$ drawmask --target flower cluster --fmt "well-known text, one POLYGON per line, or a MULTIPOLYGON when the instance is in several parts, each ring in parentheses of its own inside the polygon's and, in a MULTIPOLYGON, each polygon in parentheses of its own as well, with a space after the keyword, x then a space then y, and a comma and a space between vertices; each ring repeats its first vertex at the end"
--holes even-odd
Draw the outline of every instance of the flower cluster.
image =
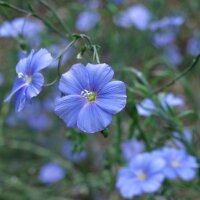
POLYGON ((126 153, 129 158, 127 166, 120 169, 118 173, 117 181, 116 186, 119 191, 124 198, 132 198, 136 196, 140 195, 144 193, 150 193, 158 191, 161 187, 164 179, 181 179, 185 181, 190 181, 196 177, 196 170, 199 166, 195 157, 191 155, 187 154, 185 150, 169 147, 165 147, 159 150, 155 150, 150 153, 139 153, 140 146, 133 148, 127 143, 126 151, 123 151, 123 153, 126 153), (135 153, 138 149, 138 153, 136 155, 135 153), (132 150, 132 157, 130 160, 131 154, 132 150))

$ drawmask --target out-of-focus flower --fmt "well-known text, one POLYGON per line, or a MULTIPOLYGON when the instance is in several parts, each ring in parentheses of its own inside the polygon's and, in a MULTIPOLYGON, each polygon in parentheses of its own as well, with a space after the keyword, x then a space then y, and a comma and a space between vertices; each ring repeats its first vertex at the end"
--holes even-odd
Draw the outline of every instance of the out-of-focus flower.
POLYGON ((145 30, 148 26, 151 19, 151 14, 147 8, 142 5, 138 4, 131 7, 126 10, 121 12, 119 15, 114 17, 113 20, 116 25, 122 27, 127 28, 133 26, 134 26, 140 30, 145 30))
POLYGON ((181 64, 181 63, 183 59, 182 55, 181 54, 180 50, 177 46, 173 45, 168 46, 165 50, 165 51, 164 55, 167 60, 170 64, 175 65, 175 66, 181 64))
MULTIPOLYGON (((182 98, 176 96, 172 93, 164 94, 160 93, 158 97, 164 109, 167 109, 167 106, 174 107, 179 106, 183 106, 184 104, 184 102, 182 98)), ((152 100, 147 98, 148 99, 145 99, 140 103, 136 105, 137 110, 140 116, 148 117, 149 116, 153 114, 153 112, 156 112, 157 110, 156 106, 152 100)))
MULTIPOLYGON (((62 40, 56 44, 51 45, 49 49, 49 50, 52 54, 54 57, 58 57, 63 50, 69 43, 67 41, 63 40, 62 40)), ((72 54, 73 50, 72 46, 71 48, 68 49, 68 51, 66 51, 63 57, 62 61, 62 65, 64 65, 70 58, 72 54)), ((54 60, 51 64, 52 67, 57 67, 58 65, 58 61, 59 63, 58 59, 56 60, 54 60)))
POLYGON ((9 21, 4 22, 0 27, 0 37, 4 37, 8 38, 10 37, 15 38, 21 36, 25 37, 32 45, 37 46, 39 42, 39 38, 38 35, 44 30, 44 26, 42 22, 40 20, 32 18, 16 18, 11 21, 7 22, 9 21))
POLYGON ((198 38, 192 37, 192 38, 188 40, 187 45, 187 51, 189 54, 193 56, 198 56, 196 55, 200 54, 200 40, 198 38))
POLYGON ((157 191, 160 187, 164 178, 164 174, 163 176, 162 170, 165 166, 165 162, 163 159, 159 158, 153 154, 148 153, 143 153, 133 158, 130 162, 128 166, 121 169, 120 169, 118 174, 116 186, 119 191, 124 198, 132 198, 135 196, 140 195, 144 193, 151 193, 157 191))
POLYGON ((51 63, 53 59, 50 53, 45 49, 41 49, 37 52, 36 53, 33 49, 27 58, 24 58, 19 61, 16 67, 16 72, 18 76, 15 81, 14 85, 10 94, 4 101, 6 102, 10 101, 13 95, 16 94, 15 101, 15 110, 18 112, 22 110, 27 102, 30 102, 31 98, 35 97, 36 96, 41 92, 43 84, 44 84, 44 78, 42 74, 39 71, 49 66, 51 63))
POLYGON ((137 155, 143 152, 145 148, 144 143, 141 141, 134 139, 130 139, 132 140, 127 140, 122 143, 121 146, 122 154, 124 159, 128 161, 129 161, 137 155))
POLYGON ((183 26, 183 24, 185 20, 182 16, 174 16, 170 17, 166 17, 160 20, 153 22, 149 25, 150 30, 155 31, 159 29, 163 29, 171 27, 173 28, 176 27, 180 27, 182 24, 183 26))
POLYGON ((171 32, 167 31, 169 32, 155 33, 153 36, 153 42, 155 46, 159 48, 162 47, 166 46, 166 45, 170 44, 174 41, 175 41, 176 36, 175 33, 170 31, 171 32))
POLYGON ((0 73, 0 87, 4 82, 4 77, 2 73, 0 73))
POLYGON ((114 73, 111 67, 106 64, 87 64, 86 67, 82 64, 74 64, 69 71, 62 75, 59 85, 59 90, 66 95, 56 100, 55 110, 56 114, 62 119, 68 127, 79 128, 82 132, 93 133, 104 130, 112 121, 112 115, 118 113, 125 107, 126 103, 126 88, 124 83, 120 81, 111 81, 114 73))
POLYGON ((16 113, 12 112, 9 114, 6 120, 7 125, 11 127, 15 127, 19 125, 24 124, 28 126, 30 128, 37 131, 45 131, 49 130, 52 126, 52 121, 48 114, 44 108, 44 107, 40 101, 32 101, 32 103, 28 105, 24 108, 23 113, 21 112, 16 113))
POLYGON ((44 165, 40 169, 38 178, 42 183, 47 184, 52 184, 57 182, 63 179, 65 175, 66 174, 64 170, 59 164, 55 163, 48 163, 44 165))
POLYGON ((74 152, 74 145, 72 141, 68 140, 66 141, 65 141, 62 147, 61 151, 63 156, 64 156, 69 160, 76 162, 79 162, 85 159, 87 155, 86 151, 83 150, 78 152, 74 152))
POLYGON ((179 148, 183 150, 187 150, 186 149, 184 142, 191 143, 192 141, 192 131, 190 129, 186 128, 185 128, 181 134, 176 132, 173 133, 173 143, 179 148))
POLYGON ((101 17, 99 13, 91 11, 83 11, 85 12, 81 12, 78 17, 76 23, 76 28, 77 30, 82 32, 86 32, 90 30, 95 27, 98 22, 99 22, 101 17))
POLYGON ((199 166, 197 162, 195 157, 192 156, 187 154, 186 151, 178 149, 167 147, 166 147, 156 153, 158 154, 165 160, 166 164, 163 170, 163 173, 167 179, 173 179, 180 178, 186 181, 188 181, 194 179, 196 175, 196 170, 199 166))
POLYGON ((167 108, 167 106, 175 107, 178 106, 183 106, 184 104, 184 100, 181 98, 177 96, 176 97, 173 93, 163 94, 165 93, 160 93, 159 96, 159 98, 163 107, 163 108, 167 108))

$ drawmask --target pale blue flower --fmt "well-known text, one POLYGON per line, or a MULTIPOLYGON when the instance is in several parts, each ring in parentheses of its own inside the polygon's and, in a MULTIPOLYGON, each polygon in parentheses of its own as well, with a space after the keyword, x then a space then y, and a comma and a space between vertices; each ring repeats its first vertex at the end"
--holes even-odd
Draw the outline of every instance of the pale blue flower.
POLYGON ((15 38, 21 36, 22 36, 29 40, 30 43, 35 45, 37 43, 38 45, 39 41, 38 34, 42 32, 44 30, 44 26, 42 22, 40 20, 33 18, 16 18, 11 21, 7 21, 3 23, 0 27, 0 37, 4 37, 8 38, 10 37, 15 38))
POLYGON ((194 56, 198 56, 196 55, 200 54, 200 39, 195 37, 193 37, 189 39, 187 43, 187 51, 190 55, 194 56))
POLYGON ((66 173, 62 167, 59 164, 55 163, 51 163, 53 162, 49 163, 48 163, 42 166, 39 172, 38 178, 42 183, 47 184, 52 184, 57 182, 63 179, 66 173))
POLYGON ((144 30, 147 29, 148 26, 151 19, 151 14, 149 10, 144 6, 140 4, 129 7, 127 10, 120 12, 120 14, 119 15, 114 17, 113 20, 116 25, 122 27, 127 28, 133 26, 134 26, 140 30, 144 30))
POLYGON ((120 81, 111 81, 114 73, 111 67, 106 64, 87 64, 86 67, 82 64, 74 64, 69 71, 62 75, 59 85, 59 89, 62 93, 66 95, 56 100, 55 110, 56 114, 62 119, 63 119, 67 127, 79 128, 82 132, 93 133, 104 130, 112 121, 112 115, 113 115, 119 112, 125 107, 126 103, 126 88, 124 83, 120 81))
POLYGON ((155 46, 161 48, 159 47, 163 47, 169 44, 170 44, 175 41, 176 37, 175 33, 174 33, 170 31, 171 32, 167 31, 169 32, 155 33, 153 36, 153 42, 155 46))
POLYGON ((122 197, 131 199, 135 196, 141 195, 144 193, 152 193, 158 191, 161 186, 164 179, 164 175, 163 175, 162 171, 165 166, 165 163, 163 159, 159 158, 153 154, 148 153, 144 153, 137 156, 132 159, 127 167, 124 167, 120 169, 118 174, 116 186, 122 196, 122 197))
POLYGON ((98 22, 99 22, 101 17, 99 13, 92 11, 83 11, 85 12, 81 12, 78 17, 76 23, 76 29, 79 31, 83 32, 87 32, 95 27, 98 22))
MULTIPOLYGON (((177 96, 176 97, 173 93, 163 94, 165 93, 160 93, 158 96, 159 101, 160 99, 161 104, 164 109, 167 109, 168 106, 173 107, 179 106, 183 106, 184 104, 184 100, 181 98, 177 96)), ((154 103, 151 99, 146 98, 140 103, 136 105, 137 110, 139 115, 142 116, 147 117, 151 115, 158 110, 158 109, 154 103)))
POLYGON ((135 139, 130 139, 132 140, 127 140, 123 142, 122 141, 121 147, 123 158, 127 161, 129 161, 139 154, 143 152, 145 148, 145 146, 143 142, 144 141, 140 141, 135 139))
POLYGON ((196 171, 199 166, 195 157, 188 154, 187 154, 185 150, 178 149, 167 147, 166 147, 156 153, 160 155, 161 159, 162 158, 165 160, 166 164, 163 170, 163 174, 164 174, 166 178, 171 179, 175 179, 180 178, 186 181, 189 181, 195 178, 196 176, 196 171))
POLYGON ((175 45, 172 45, 168 46, 165 50, 164 55, 166 60, 171 64, 176 66, 177 65, 181 64, 181 63, 183 59, 182 55, 181 54, 180 49, 175 45))
POLYGON ((176 27, 180 27, 185 21, 185 19, 181 16, 173 16, 171 17, 166 17, 164 18, 151 23, 149 26, 149 28, 153 31, 155 31, 159 29, 164 29, 172 27, 172 28, 176 27))
POLYGON ((30 102, 31 98, 35 97, 36 96, 41 92, 43 84, 44 84, 44 78, 42 74, 39 71, 49 66, 51 63, 53 59, 50 54, 46 49, 41 49, 37 52, 36 53, 33 49, 27 58, 24 58, 19 61, 16 67, 16 72, 18 77, 16 79, 14 85, 10 94, 4 101, 6 102, 10 101, 13 95, 17 95, 15 97, 15 110, 18 112, 22 110, 27 102, 30 102))

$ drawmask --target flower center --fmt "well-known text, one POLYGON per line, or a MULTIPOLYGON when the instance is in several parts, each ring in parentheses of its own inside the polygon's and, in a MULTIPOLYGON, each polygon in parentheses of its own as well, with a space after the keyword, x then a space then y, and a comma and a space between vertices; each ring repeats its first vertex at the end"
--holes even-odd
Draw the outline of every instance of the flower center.
POLYGON ((89 90, 83 90, 81 93, 82 96, 86 98, 89 102, 94 102, 96 99, 96 93, 88 91, 89 90))
POLYGON ((27 85, 29 85, 32 81, 32 77, 27 75, 24 75, 24 74, 20 72, 19 74, 18 72, 18 78, 20 78, 24 80, 27 85))
POLYGON ((140 170, 137 172, 137 176, 140 181, 142 181, 146 180, 147 176, 142 170, 140 170))
POLYGON ((175 160, 171 162, 171 166, 175 168, 179 167, 180 165, 181 164, 177 161, 175 160))

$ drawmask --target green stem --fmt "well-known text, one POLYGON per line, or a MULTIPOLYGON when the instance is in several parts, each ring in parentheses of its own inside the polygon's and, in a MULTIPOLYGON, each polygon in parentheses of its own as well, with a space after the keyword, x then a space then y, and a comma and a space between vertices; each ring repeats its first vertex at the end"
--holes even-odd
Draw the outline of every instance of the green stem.
POLYGON ((160 92, 166 88, 171 86, 172 85, 178 80, 180 79, 193 69, 197 64, 200 58, 200 54, 196 56, 193 60, 190 66, 183 71, 183 72, 178 75, 172 80, 166 84, 159 88, 154 91, 153 91, 152 95, 156 94, 160 92))
POLYGON ((43 0, 40 0, 40 2, 52 12, 55 17, 63 27, 66 32, 70 35, 70 31, 68 29, 65 25, 65 24, 61 19, 57 13, 54 9, 50 4, 43 0))

